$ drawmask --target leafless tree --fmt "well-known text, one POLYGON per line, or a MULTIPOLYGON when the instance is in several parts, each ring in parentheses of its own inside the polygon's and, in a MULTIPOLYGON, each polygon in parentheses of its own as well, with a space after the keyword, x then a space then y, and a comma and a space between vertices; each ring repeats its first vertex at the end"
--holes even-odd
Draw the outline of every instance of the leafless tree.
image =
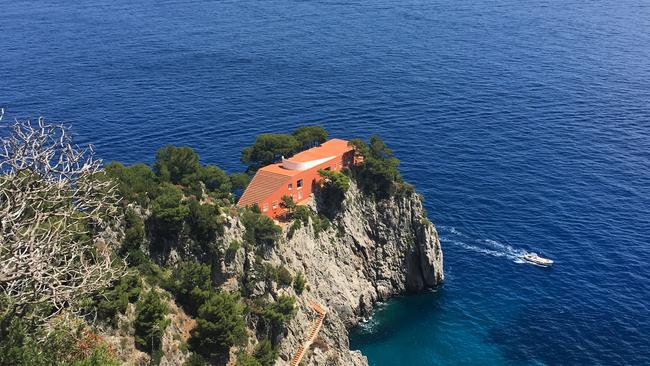
POLYGON ((60 124, 49 124, 41 117, 37 123, 17 120, 3 127, 0 136, 4 135, 0 145, 0 291, 11 306, 1 310, 23 312, 29 309, 46 309, 36 315, 37 320, 46 320, 65 309, 73 312, 79 310, 83 299, 107 286, 119 276, 123 269, 123 262, 115 260, 111 255, 111 244, 101 235, 118 212, 117 207, 118 200, 113 183, 106 177, 99 160, 93 157, 92 147, 84 148, 74 145, 66 127, 60 124))

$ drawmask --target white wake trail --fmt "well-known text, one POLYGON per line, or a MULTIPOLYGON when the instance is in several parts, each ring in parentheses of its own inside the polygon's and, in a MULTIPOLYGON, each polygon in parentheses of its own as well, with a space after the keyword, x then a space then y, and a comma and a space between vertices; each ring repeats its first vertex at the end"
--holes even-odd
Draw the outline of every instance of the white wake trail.
POLYGON ((442 227, 443 230, 448 232, 451 237, 441 236, 440 239, 443 243, 448 243, 462 248, 471 251, 495 257, 500 257, 512 260, 516 263, 525 263, 522 257, 526 252, 526 250, 513 247, 510 245, 501 243, 491 239, 474 239, 469 235, 460 231, 453 227, 442 227))

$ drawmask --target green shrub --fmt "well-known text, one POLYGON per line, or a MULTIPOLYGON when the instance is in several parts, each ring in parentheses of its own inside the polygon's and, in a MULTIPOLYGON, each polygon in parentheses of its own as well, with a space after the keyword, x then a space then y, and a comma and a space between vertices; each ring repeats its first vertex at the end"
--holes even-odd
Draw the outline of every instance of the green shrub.
POLYGON ((363 157, 363 162, 352 167, 352 171, 361 188, 364 192, 380 199, 389 197, 395 195, 395 183, 401 183, 402 179, 398 170, 399 160, 393 156, 393 152, 386 145, 380 137, 376 136, 371 136, 369 144, 359 139, 354 139, 349 142, 355 149, 355 154, 359 155, 363 157))
POLYGON ((107 320, 115 326, 116 316, 119 313, 125 313, 128 303, 133 303, 137 301, 140 295, 142 288, 142 282, 137 274, 133 273, 129 273, 124 276, 110 288, 103 291, 101 295, 96 296, 92 307, 96 309, 97 315, 99 319, 107 320))
POLYGON ((142 297, 136 304, 136 315, 134 323, 135 335, 135 342, 137 347, 142 350, 152 354, 161 348, 161 338, 166 328, 169 324, 169 320, 165 319, 168 310, 167 305, 161 298, 157 291, 151 290, 142 297))
POLYGON ((201 204, 195 199, 193 198, 189 200, 188 208, 189 207, 188 221, 191 234, 195 240, 203 244, 209 243, 211 241, 216 237, 216 234, 222 232, 222 226, 218 207, 210 204, 201 204))
POLYGON ((250 182, 250 177, 248 174, 244 173, 232 173, 229 178, 231 183, 232 190, 235 191, 244 191, 250 182))
POLYGON ((302 149, 307 149, 318 145, 326 141, 328 136, 328 132, 324 128, 320 126, 304 126, 295 130, 292 135, 296 138, 301 145, 302 149))
POLYGON ((230 294, 225 292, 211 293, 211 295, 199 309, 196 328, 192 333, 192 337, 190 343, 194 351, 209 359, 217 358, 225 354, 231 346, 243 344, 246 340, 246 326, 244 316, 244 308, 236 294, 230 294))
POLYGON ((180 188, 168 183, 163 183, 160 188, 158 197, 151 202, 152 217, 156 226, 156 230, 159 234, 168 235, 178 234, 182 229, 184 221, 189 213, 189 209, 183 201, 183 194, 180 188))
POLYGON ((199 172, 200 178, 208 191, 217 197, 229 197, 232 187, 232 183, 229 176, 221 169, 212 165, 208 165, 201 168, 199 172))
POLYGON ((280 328, 291 320, 296 315, 295 300, 294 296, 280 295, 275 302, 268 304, 263 311, 262 317, 275 328, 280 328))
POLYGON ((209 366, 210 364, 201 355, 194 353, 192 353, 188 359, 183 363, 183 366, 209 366))
POLYGON ((144 255, 141 249, 144 243, 145 228, 142 218, 133 210, 130 209, 126 211, 124 220, 125 222, 125 236, 122 244, 119 250, 119 254, 123 257, 125 257, 130 266, 136 266, 142 263, 144 255))
POLYGON ((107 346, 103 345, 92 349, 89 355, 80 360, 77 360, 69 364, 69 366, 118 366, 123 364, 113 356, 110 352, 107 346))
POLYGON ((173 294, 178 302, 189 315, 196 316, 200 307, 209 297, 212 291, 211 270, 209 266, 204 264, 189 261, 180 263, 173 269, 172 275, 166 285, 165 288, 173 294))
POLYGON ((200 167, 198 155, 194 152, 192 148, 186 146, 180 147, 168 145, 156 151, 156 161, 154 165, 154 170, 162 182, 170 182, 174 184, 180 184, 185 177, 196 174, 200 167))
POLYGON ((302 272, 298 272, 300 273, 297 273, 293 281, 293 287, 296 292, 296 293, 300 295, 304 291, 306 283, 306 280, 302 272))
POLYGON ((241 160, 244 163, 249 165, 249 171, 255 171, 261 167, 278 161, 282 156, 289 157, 300 149, 301 143, 293 136, 285 134, 262 134, 257 136, 255 143, 251 146, 247 147, 242 151, 241 160))
POLYGON ((232 241, 231 241, 227 250, 226 251, 226 256, 229 258, 233 258, 237 252, 241 247, 241 243, 238 241, 234 240, 232 241))
POLYGON ((14 313, 0 315, 0 366, 39 366, 62 365, 85 366, 115 366, 120 364, 108 351, 106 346, 103 342, 99 342, 94 338, 86 339, 84 326, 73 326, 67 323, 57 324, 46 333, 44 328, 36 326, 26 319, 34 315, 30 313, 18 315, 14 313))
POLYGON ((279 266, 277 269, 277 281, 280 285, 285 286, 290 286, 293 280, 291 273, 289 272, 287 268, 283 266, 279 266))
POLYGON ((276 347, 274 347, 271 341, 267 339, 263 339, 256 345, 255 350, 253 354, 258 363, 263 366, 272 366, 274 365, 279 353, 276 347))
POLYGON ((253 206, 252 208, 245 211, 242 217, 242 221, 245 227, 244 240, 251 245, 267 245, 271 246, 275 244, 281 232, 281 228, 276 225, 270 218, 262 214, 258 206, 253 206))
POLYGON ((322 169, 318 171, 323 180, 323 184, 319 190, 320 200, 319 199, 320 208, 328 217, 333 218, 340 210, 343 202, 345 198, 345 194, 348 190, 350 186, 350 178, 342 173, 322 169))
POLYGON ((105 168, 107 175, 118 183, 118 190, 120 194, 125 200, 126 203, 132 202, 136 202, 142 205, 146 205, 148 199, 155 195, 158 184, 156 176, 153 172, 147 165, 140 163, 126 167, 122 164, 117 162, 110 162, 105 168))
POLYGON ((240 353, 237 357, 237 361, 236 366, 262 366, 262 364, 253 356, 246 353, 240 353))
POLYGON ((247 147, 242 151, 241 160, 244 163, 249 165, 248 171, 255 171, 261 167, 275 162, 280 160, 282 156, 289 157, 300 151, 317 145, 326 141, 328 134, 321 126, 304 126, 295 130, 292 135, 286 134, 262 134, 257 136, 255 142, 252 146, 247 147))

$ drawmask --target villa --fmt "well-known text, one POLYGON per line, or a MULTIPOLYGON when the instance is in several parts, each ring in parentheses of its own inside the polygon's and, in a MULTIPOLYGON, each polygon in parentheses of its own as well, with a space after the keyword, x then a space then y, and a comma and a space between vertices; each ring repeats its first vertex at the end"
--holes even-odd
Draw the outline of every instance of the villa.
POLYGON ((321 178, 318 173, 319 169, 338 171, 354 164, 354 152, 348 141, 340 139, 331 139, 316 147, 298 153, 288 159, 282 158, 282 162, 273 164, 260 168, 255 175, 238 202, 238 206, 258 205, 262 212, 270 218, 275 219, 284 212, 281 202, 283 196, 290 196, 298 204, 303 203, 308 199, 321 178))

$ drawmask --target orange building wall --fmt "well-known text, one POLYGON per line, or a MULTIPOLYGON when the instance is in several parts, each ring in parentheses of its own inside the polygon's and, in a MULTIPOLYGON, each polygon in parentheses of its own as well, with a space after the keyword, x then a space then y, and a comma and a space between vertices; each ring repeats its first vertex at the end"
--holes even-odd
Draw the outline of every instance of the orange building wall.
POLYGON ((354 151, 351 150, 340 156, 312 168, 299 173, 291 177, 287 177, 286 183, 263 201, 258 204, 263 213, 274 220, 285 211, 281 206, 281 198, 286 195, 293 197, 295 202, 300 203, 308 199, 313 191, 314 187, 321 179, 318 170, 329 167, 333 171, 340 172, 342 168, 351 166, 354 162, 354 151), (302 188, 297 188, 297 182, 302 179, 303 183, 302 188), (292 183, 292 189, 288 190, 288 183, 292 183), (273 202, 277 202, 274 210, 273 206, 273 202), (301 192, 301 197, 299 197, 299 192, 301 192), (264 207, 268 207, 266 211, 264 207))

